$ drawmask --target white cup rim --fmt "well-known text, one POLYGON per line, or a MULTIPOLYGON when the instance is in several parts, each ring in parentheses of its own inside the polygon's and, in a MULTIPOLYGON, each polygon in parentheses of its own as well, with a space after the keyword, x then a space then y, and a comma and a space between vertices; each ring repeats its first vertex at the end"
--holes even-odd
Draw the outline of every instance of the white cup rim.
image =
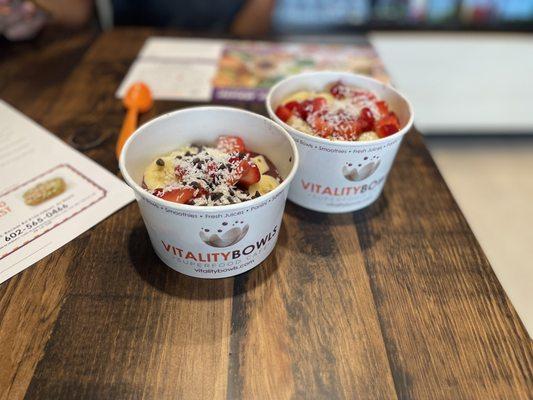
POLYGON ((269 91, 265 100, 268 113, 274 121, 293 134, 300 138, 322 144, 326 144, 330 146, 347 147, 358 147, 367 146, 371 144, 382 144, 393 140, 398 136, 404 136, 411 128, 414 121, 414 114, 411 102, 393 87, 375 79, 362 75, 348 72, 334 71, 317 71, 313 72, 306 72, 292 75, 276 83, 269 91), (284 85, 293 80, 303 78, 307 78, 311 81, 315 77, 322 75, 337 75, 341 80, 343 76, 357 79, 385 86, 389 90, 402 99, 407 105, 409 116, 407 123, 397 132, 389 136, 370 141, 348 141, 332 140, 308 134, 293 127, 281 120, 275 113, 272 106, 272 97, 274 92, 284 85))
POLYGON ((126 141, 121 151, 119 159, 119 168, 123 177, 128 185, 144 198, 166 207, 181 211, 209 213, 215 213, 247 208, 265 201, 283 191, 290 183, 294 177, 299 163, 299 154, 294 140, 282 126, 268 118, 253 112, 233 107, 223 106, 195 106, 184 108, 163 114, 149 121, 138 128, 126 141), (183 113, 197 112, 200 113, 210 111, 221 111, 234 112, 238 114, 244 113, 257 118, 263 119, 264 122, 272 126, 287 139, 291 147, 293 155, 293 161, 291 169, 288 175, 283 180, 280 185, 270 192, 259 197, 235 204, 212 206, 206 206, 182 204, 173 202, 159 198, 153 195, 141 187, 130 175, 125 165, 126 155, 129 147, 139 136, 144 134, 151 126, 162 119, 171 118, 183 113))

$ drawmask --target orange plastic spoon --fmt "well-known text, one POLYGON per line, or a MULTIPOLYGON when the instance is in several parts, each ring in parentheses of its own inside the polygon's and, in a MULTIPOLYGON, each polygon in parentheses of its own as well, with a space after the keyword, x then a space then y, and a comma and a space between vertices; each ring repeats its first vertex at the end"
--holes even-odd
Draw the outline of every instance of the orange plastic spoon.
POLYGON ((119 158, 123 146, 126 141, 137 128, 138 118, 139 114, 149 111, 153 105, 153 99, 152 94, 148 86, 142 82, 136 82, 130 86, 123 100, 123 104, 127 110, 127 113, 124 119, 122 127, 116 146, 116 157, 119 158))

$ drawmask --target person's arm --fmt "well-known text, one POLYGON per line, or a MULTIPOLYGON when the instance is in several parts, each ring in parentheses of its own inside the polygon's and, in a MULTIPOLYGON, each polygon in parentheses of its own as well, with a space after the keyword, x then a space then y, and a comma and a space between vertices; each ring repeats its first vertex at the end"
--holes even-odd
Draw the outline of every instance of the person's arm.
POLYGON ((50 23, 55 24, 62 25, 69 28, 78 28, 84 26, 90 19, 93 8, 93 0, 37 0, 33 1, 23 0, 0 0, 0 34, 13 41, 27 40, 36 36, 46 24, 50 23))
POLYGON ((34 0, 35 4, 48 12, 51 16, 51 22, 60 25, 71 28, 78 28, 87 24, 91 17, 93 12, 93 0, 34 0))
POLYGON ((274 9, 275 0, 248 0, 236 16, 232 24, 230 29, 232 33, 245 36, 266 34, 270 30, 272 13, 274 9))
POLYGON ((0 34, 10 40, 15 41, 31 39, 38 34, 38 33, 46 23, 48 18, 45 12, 40 9, 33 3, 29 1, 15 0, 0 0, 0 34))

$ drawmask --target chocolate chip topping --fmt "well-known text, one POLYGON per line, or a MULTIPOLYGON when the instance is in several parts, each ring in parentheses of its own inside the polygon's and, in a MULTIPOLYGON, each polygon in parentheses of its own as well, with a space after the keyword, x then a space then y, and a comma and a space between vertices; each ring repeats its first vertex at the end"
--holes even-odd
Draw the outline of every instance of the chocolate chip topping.
POLYGON ((211 196, 211 200, 215 201, 219 199, 223 196, 223 193, 219 192, 213 192, 212 194, 211 192, 210 198, 211 196))

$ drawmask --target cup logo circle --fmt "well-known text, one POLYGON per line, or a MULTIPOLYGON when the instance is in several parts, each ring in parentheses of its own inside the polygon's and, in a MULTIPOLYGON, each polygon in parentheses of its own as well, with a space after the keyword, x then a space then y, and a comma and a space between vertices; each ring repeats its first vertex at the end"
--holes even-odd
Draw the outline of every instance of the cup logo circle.
POLYGON ((246 235, 249 229, 249 225, 243 221, 239 220, 231 222, 223 221, 219 227, 213 230, 212 228, 202 228, 199 233, 200 239, 206 244, 212 247, 221 248, 232 246, 241 241, 246 235))
POLYGON ((370 158, 365 156, 363 160, 359 162, 353 163, 348 161, 342 168, 342 173, 345 178, 350 181, 355 182, 364 180, 368 178, 376 172, 380 165, 381 161, 379 157, 376 155, 370 158))

